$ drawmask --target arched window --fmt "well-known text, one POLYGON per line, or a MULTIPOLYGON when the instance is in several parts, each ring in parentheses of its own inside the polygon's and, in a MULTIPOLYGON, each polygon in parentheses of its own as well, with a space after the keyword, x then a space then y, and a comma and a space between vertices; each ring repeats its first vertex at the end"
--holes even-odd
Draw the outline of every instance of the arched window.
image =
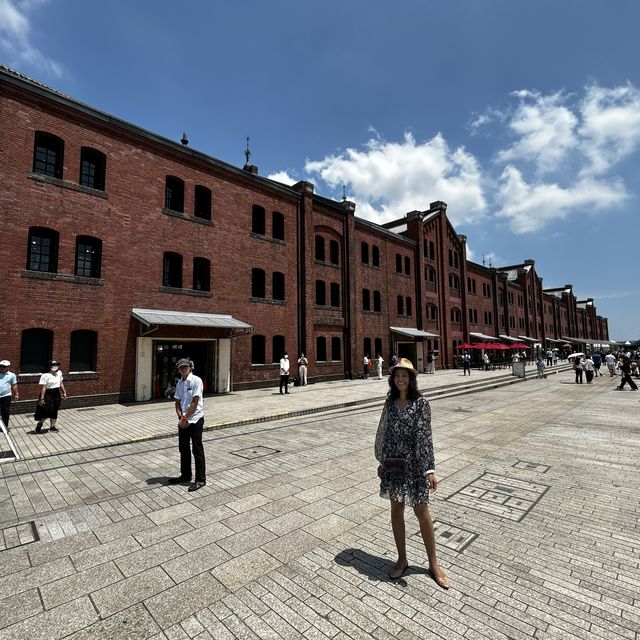
POLYGON ((361 242, 361 262, 364 264, 369 264, 369 245, 365 242, 361 242))
POLYGON ((183 260, 182 255, 172 252, 165 252, 163 262, 163 286, 177 288, 182 288, 182 264, 183 260))
POLYGON ((436 274, 435 269, 429 266, 425 266, 425 276, 426 286, 427 290, 432 291, 436 291, 436 274))
POLYGON ((399 295, 397 297, 397 314, 400 315, 404 315, 404 300, 403 296, 399 295))
POLYGON ((396 254, 396 272, 398 273, 402 273, 402 257, 400 254, 396 254))
POLYGON ((316 338, 316 362, 325 362, 327 359, 326 338, 321 336, 316 338))
POLYGON ((165 191, 165 207, 166 209, 178 212, 184 212, 184 181, 177 177, 168 175, 166 176, 165 191))
POLYGON ((459 308, 453 307, 450 312, 451 322, 454 323, 459 324, 461 321, 461 312, 459 308))
POLYGON ((381 312, 381 295, 380 291, 376 290, 373 293, 373 310, 376 312, 381 312))
POLYGON ((330 263, 334 265, 338 265, 340 261, 339 258, 340 251, 339 249, 339 245, 338 241, 334 240, 330 240, 330 263))
POLYGON ((325 239, 319 235, 315 235, 315 259, 319 261, 325 261, 325 239))
POLYGON ((202 291, 210 291, 210 262, 207 258, 197 257, 193 259, 193 290, 202 291))
POLYGON ((362 292, 362 306, 363 310, 368 311, 370 310, 371 303, 370 300, 370 291, 367 289, 363 289, 362 292))
POLYGON ((53 332, 47 329, 34 328, 23 330, 21 336, 20 373, 40 373, 45 365, 52 357, 53 332))
POLYGON ((372 249, 372 265, 376 267, 380 267, 380 250, 378 246, 373 244, 372 249))
POLYGON ((382 355, 383 349, 382 343, 382 339, 380 338, 375 338, 375 355, 382 355))
POLYGON ((429 321, 437 321, 438 317, 438 310, 436 305, 434 304, 427 304, 426 309, 426 319, 429 321))
POLYGON ((369 356, 367 357, 372 357, 371 344, 371 339, 369 338, 365 338, 363 343, 364 349, 364 355, 369 356))
POLYGON ((340 300, 340 285, 337 283, 330 283, 330 307, 341 307, 340 300))
POLYGON ((331 361, 342 361, 341 341, 340 337, 332 337, 331 342, 331 361))
POLYGON ((316 280, 316 305, 325 306, 326 304, 326 286, 324 281, 320 280, 316 280))
POLYGON ((100 278, 101 272, 101 250, 102 244, 101 240, 88 236, 77 236, 76 241, 75 268, 75 275, 83 277, 94 278, 100 278))
POLYGON ((97 339, 97 332, 90 330, 76 330, 71 333, 70 346, 70 360, 69 371, 96 371, 97 339))
POLYGON ((261 269, 257 268, 253 268, 251 273, 252 279, 252 294, 251 294, 253 298, 265 298, 265 271, 261 269))
POLYGON ((252 207, 252 232, 262 236, 266 235, 265 218, 265 209, 261 206, 253 204, 252 207))
POLYGON ((274 335, 272 338, 272 363, 278 363, 283 356, 286 350, 285 347, 285 336, 279 335, 274 335))
POLYGON ((284 241, 285 239, 285 223, 284 216, 281 212, 274 211, 272 214, 272 238, 284 241))
POLYGON ((449 283, 450 289, 454 290, 454 292, 459 292, 460 285, 460 281, 458 276, 456 274, 450 273, 449 276, 449 283))
POLYGON ((405 304, 406 310, 406 315, 411 317, 412 313, 412 301, 411 297, 406 297, 406 306, 405 304))
POLYGON ((60 179, 63 177, 63 165, 64 141, 56 136, 45 132, 37 131, 35 134, 34 151, 33 172, 38 174, 60 179))
POLYGON ((406 275, 410 275, 411 271, 411 261, 410 257, 406 256, 404 258, 404 272, 406 275))
POLYGON ((211 220, 212 214, 212 195, 211 190, 206 187, 196 184, 194 192, 194 216, 201 219, 207 220, 211 220))
POLYGON ((280 272, 274 272, 272 276, 272 298, 275 300, 285 300, 285 274, 280 272))
POLYGON ((40 227, 30 227, 29 232, 27 258, 27 269, 29 270, 53 273, 57 272, 58 241, 59 236, 58 232, 52 229, 40 227))
POLYGON ((104 191, 105 187, 106 159, 106 155, 98 150, 87 147, 81 147, 80 173, 79 184, 94 189, 104 191))
POLYGON ((265 336, 261 335, 252 335, 251 340, 251 364, 265 364, 265 336))

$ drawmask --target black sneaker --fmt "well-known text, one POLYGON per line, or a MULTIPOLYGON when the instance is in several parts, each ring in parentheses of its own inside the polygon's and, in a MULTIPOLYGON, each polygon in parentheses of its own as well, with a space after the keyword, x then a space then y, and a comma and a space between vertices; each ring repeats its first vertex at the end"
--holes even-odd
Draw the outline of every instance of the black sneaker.
POLYGON ((197 491, 201 488, 206 485, 206 482, 194 482, 189 486, 188 491, 189 492, 197 491))
POLYGON ((183 483, 191 482, 191 479, 183 476, 177 476, 179 477, 174 477, 168 478, 167 483, 171 485, 173 485, 183 483))
POLYGON ((35 433, 39 434, 42 433, 42 423, 37 423, 36 427, 35 428, 35 433))
POLYGON ((55 426, 51 426, 49 430, 49 431, 53 432, 57 432, 60 430, 55 426))

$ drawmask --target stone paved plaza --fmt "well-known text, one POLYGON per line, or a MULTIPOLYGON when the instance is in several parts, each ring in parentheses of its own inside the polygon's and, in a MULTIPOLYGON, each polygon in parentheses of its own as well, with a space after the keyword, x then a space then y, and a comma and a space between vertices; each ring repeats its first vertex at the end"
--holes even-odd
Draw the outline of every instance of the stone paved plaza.
MULTIPOLYGON (((0 639, 106 638, 128 639, 333 638, 445 638, 640 638, 640 448, 639 393, 614 391, 615 381, 603 376, 590 385, 574 385, 570 370, 546 378, 465 394, 457 371, 419 377, 422 388, 432 399, 434 441, 440 486, 432 502, 440 560, 453 583, 449 592, 439 589, 429 574, 415 516, 406 513, 410 570, 397 583, 387 580, 386 570, 396 557, 386 501, 380 500, 372 448, 386 381, 355 381, 298 388, 286 399, 266 389, 206 400, 207 426, 216 427, 205 434, 208 485, 196 493, 163 482, 178 471, 177 438, 167 436, 175 424, 172 403, 62 411, 59 434, 33 435, 29 416, 14 416, 11 435, 21 460, 0 464, 0 639), (304 415, 279 418, 275 414, 297 411, 304 415)), ((493 372, 473 377, 488 382, 502 374, 493 372)))

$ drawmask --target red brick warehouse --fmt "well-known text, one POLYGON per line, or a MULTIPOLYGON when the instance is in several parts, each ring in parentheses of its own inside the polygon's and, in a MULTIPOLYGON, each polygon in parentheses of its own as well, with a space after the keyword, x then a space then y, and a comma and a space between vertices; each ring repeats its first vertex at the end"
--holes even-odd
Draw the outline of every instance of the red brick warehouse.
POLYGON ((439 349, 438 366, 454 366, 459 343, 505 336, 545 348, 559 342, 600 344, 608 340, 607 320, 598 315, 592 299, 577 301, 570 286, 544 290, 533 260, 506 267, 488 267, 466 260, 466 238, 456 233, 447 217, 447 205, 440 201, 381 226, 355 216, 356 204, 319 197, 307 181, 290 187, 259 176, 256 166, 235 167, 190 148, 187 140, 173 142, 82 103, 0 65, 0 151, 3 278, 0 282, 2 300, 0 352, 14 363, 25 398, 36 398, 38 373, 52 355, 61 361, 70 392, 78 403, 142 400, 163 396, 173 381, 176 358, 190 356, 209 393, 276 384, 279 358, 286 349, 294 363, 299 352, 307 353, 310 380, 338 379, 359 374, 363 355, 380 353, 388 363, 392 353, 408 356, 424 371, 428 350, 439 349))

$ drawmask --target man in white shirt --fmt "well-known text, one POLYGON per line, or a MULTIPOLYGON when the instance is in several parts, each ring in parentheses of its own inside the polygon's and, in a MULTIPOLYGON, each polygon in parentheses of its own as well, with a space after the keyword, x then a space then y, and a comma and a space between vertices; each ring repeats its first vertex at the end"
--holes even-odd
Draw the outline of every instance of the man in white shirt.
POLYGON ((288 387, 289 379, 290 363, 288 358, 288 354, 285 352, 280 362, 280 368, 279 372, 280 376, 280 386, 279 388, 280 394, 283 394, 283 386, 284 388, 284 393, 289 395, 288 387))
POLYGON ((202 441, 202 436, 204 421, 203 398, 203 382, 199 377, 193 374, 193 362, 188 359, 184 358, 177 362, 176 366, 181 376, 176 385, 176 390, 174 395, 176 412, 179 419, 178 425, 179 445, 181 464, 181 471, 180 476, 168 479, 169 484, 191 483, 188 491, 190 492, 198 490, 206 484, 204 447, 202 441), (191 449, 192 447, 195 466, 195 482, 190 483, 192 478, 191 459, 191 449))
POLYGON ((19 398, 17 383, 17 379, 14 373, 9 371, 10 361, 3 359, 0 363, 0 413, 2 421, 8 432, 9 428, 10 407, 12 398, 17 401, 19 398))
POLYGON ((610 373, 610 377, 614 377, 615 375, 616 361, 617 363, 616 357, 612 353, 608 353, 605 357, 605 362, 610 373))

